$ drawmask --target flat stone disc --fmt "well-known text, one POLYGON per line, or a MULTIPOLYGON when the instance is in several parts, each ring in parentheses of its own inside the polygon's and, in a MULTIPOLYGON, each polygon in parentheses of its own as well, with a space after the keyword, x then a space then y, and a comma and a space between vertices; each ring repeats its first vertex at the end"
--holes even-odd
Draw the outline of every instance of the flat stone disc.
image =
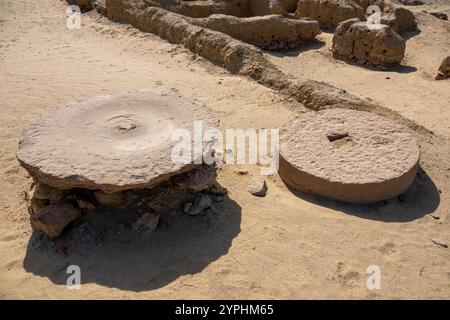
POLYGON ((175 129, 188 129, 193 140, 194 134, 194 120, 203 120, 203 128, 217 127, 218 121, 208 113, 205 106, 193 100, 177 96, 146 91, 96 97, 59 107, 45 115, 24 129, 17 157, 22 166, 28 170, 31 175, 41 182, 60 189, 82 188, 89 189, 98 189, 109 192, 115 192, 129 189, 148 188, 168 179, 172 176, 192 169, 195 164, 176 164, 171 159, 172 147, 180 141, 172 141, 172 135, 175 129))
POLYGON ((332 109, 322 111, 305 113, 294 118, 285 125, 280 134, 280 162, 279 173, 282 179, 290 186, 301 191, 345 202, 356 203, 371 203, 392 198, 404 193, 411 185, 415 177, 418 167, 420 152, 417 140, 400 125, 384 117, 366 112, 342 109, 332 109))

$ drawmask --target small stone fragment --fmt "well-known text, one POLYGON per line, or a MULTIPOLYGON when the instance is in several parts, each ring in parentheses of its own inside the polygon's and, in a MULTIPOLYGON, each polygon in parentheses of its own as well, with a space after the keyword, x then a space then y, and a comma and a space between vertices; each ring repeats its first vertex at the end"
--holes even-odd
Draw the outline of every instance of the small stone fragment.
POLYGON ((64 201, 60 201, 43 208, 33 215, 31 217, 31 222, 34 227, 39 230, 43 232, 51 238, 57 237, 69 223, 81 216, 81 211, 69 203, 64 201))
POLYGON ((433 213, 429 214, 429 215, 436 220, 440 220, 440 216, 436 213, 433 213))
POLYGON ((223 188, 216 180, 209 190, 212 193, 216 195, 224 195, 228 192, 226 188, 223 188))
POLYGON ((199 215, 212 206, 212 202, 211 198, 203 194, 201 194, 195 198, 191 208, 190 209, 188 213, 188 215, 194 216, 199 215))
POLYGON ((406 45, 405 40, 401 37, 389 26, 383 25, 379 28, 370 28, 366 22, 362 22, 358 19, 350 19, 340 23, 336 29, 333 37, 332 52, 334 58, 355 62, 359 64, 368 64, 382 67, 394 65, 400 63, 404 56, 406 45))
POLYGON ((262 197, 263 197, 266 195, 267 191, 267 186, 264 180, 262 179, 258 179, 256 180, 252 180, 248 185, 247 189, 249 193, 255 196, 262 197))
POLYGON ((444 248, 448 248, 448 244, 444 241, 440 239, 435 238, 430 240, 432 241, 432 242, 437 245, 444 248))
POLYGON ((246 170, 235 170, 234 172, 239 175, 244 176, 242 175, 247 175, 250 173, 246 170))
POLYGON ((156 229, 158 225, 158 223, 160 216, 158 213, 148 212, 139 217, 131 226, 135 230, 152 231, 156 229))
POLYGON ((48 205, 48 200, 44 200, 33 198, 32 198, 29 204, 29 208, 28 206, 29 211, 31 214, 35 214, 46 206, 48 205))
POLYGON ((448 15, 446 13, 442 12, 430 12, 430 14, 442 20, 448 20, 448 15))
POLYGON ((327 133, 327 137, 330 142, 336 141, 337 140, 342 139, 349 136, 348 133, 349 132, 341 132, 331 131, 327 133))

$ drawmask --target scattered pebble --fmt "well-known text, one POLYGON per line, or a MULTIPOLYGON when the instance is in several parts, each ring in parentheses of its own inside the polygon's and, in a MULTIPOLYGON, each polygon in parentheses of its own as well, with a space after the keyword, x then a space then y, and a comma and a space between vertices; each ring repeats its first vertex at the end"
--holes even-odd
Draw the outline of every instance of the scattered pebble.
POLYGON ((435 213, 428 214, 431 216, 431 217, 437 220, 438 220, 440 219, 439 215, 435 213))
POLYGON ((448 244, 444 241, 443 240, 434 238, 435 239, 431 239, 432 242, 437 245, 444 248, 448 248, 448 244))
POLYGON ((262 197, 263 197, 266 195, 267 191, 267 186, 264 179, 258 179, 256 180, 252 180, 248 185, 247 189, 249 193, 255 196, 262 197))
POLYGON ((77 219, 82 215, 81 211, 70 203, 65 201, 60 201, 43 208, 36 213, 31 216, 31 223, 34 228, 43 232, 50 238, 55 238, 60 235, 64 228, 71 222, 77 219))
POLYGON ((55 201, 62 198, 63 194, 63 192, 57 189, 38 182, 35 186, 34 188, 34 192, 33 197, 37 199, 44 200, 50 200, 55 201))
POLYGON ((210 187, 209 192, 215 195, 224 195, 228 192, 227 189, 222 187, 219 183, 216 182, 210 187))
POLYGON ((430 14, 442 20, 448 20, 448 18, 447 14, 446 14, 443 12, 430 12, 430 14))
POLYGON ((202 194, 195 198, 190 209, 188 213, 188 215, 194 216, 199 215, 208 209, 212 207, 212 201, 210 197, 206 195, 202 194))

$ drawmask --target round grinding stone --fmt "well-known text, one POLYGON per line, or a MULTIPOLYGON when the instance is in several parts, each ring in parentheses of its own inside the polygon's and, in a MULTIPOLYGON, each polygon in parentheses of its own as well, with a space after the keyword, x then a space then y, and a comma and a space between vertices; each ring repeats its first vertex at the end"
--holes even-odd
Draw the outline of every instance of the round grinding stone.
POLYGON ((195 167, 194 163, 182 164, 173 163, 171 156, 172 149, 179 141, 172 141, 172 135, 175 129, 187 129, 194 138, 194 121, 201 121, 204 129, 218 127, 218 121, 207 112, 205 106, 193 100, 177 96, 146 91, 96 97, 59 107, 45 115, 24 129, 17 157, 22 166, 39 181, 56 188, 62 189, 81 188, 102 190, 108 192, 115 192, 129 189, 148 188, 168 179, 173 175, 185 172, 195 167))
POLYGON ((349 203, 372 203, 396 197, 406 191, 411 185, 415 177, 418 167, 420 152, 417 140, 400 125, 386 118, 371 113, 344 109, 330 109, 322 111, 305 113, 294 118, 283 127, 280 134, 280 161, 279 174, 286 183, 294 189, 313 194, 349 203))

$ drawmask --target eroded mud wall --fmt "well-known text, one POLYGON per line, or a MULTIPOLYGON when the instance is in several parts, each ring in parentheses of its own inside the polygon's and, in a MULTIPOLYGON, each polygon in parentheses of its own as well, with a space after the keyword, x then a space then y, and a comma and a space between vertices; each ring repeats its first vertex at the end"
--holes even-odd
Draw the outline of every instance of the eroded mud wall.
POLYGON ((191 51, 214 63, 218 64, 226 68, 231 73, 246 76, 265 86, 289 96, 304 104, 304 106, 313 110, 318 110, 330 108, 345 108, 372 112, 386 116, 425 134, 429 134, 429 131, 410 120, 406 119, 396 112, 367 100, 359 98, 329 84, 307 79, 299 79, 288 76, 281 71, 265 57, 262 51, 254 46, 235 39, 225 34, 190 24, 183 16, 157 7, 151 7, 141 10, 134 0, 107 0, 107 13, 109 18, 128 22, 140 30, 153 33, 170 42, 182 45, 191 51))

